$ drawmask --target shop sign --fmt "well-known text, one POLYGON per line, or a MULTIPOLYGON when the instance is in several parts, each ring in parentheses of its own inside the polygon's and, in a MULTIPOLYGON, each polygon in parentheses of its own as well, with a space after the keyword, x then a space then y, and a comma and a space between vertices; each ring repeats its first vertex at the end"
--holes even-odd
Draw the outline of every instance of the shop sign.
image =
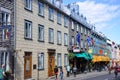
POLYGON ((80 47, 77 47, 73 49, 73 52, 80 52, 80 47))

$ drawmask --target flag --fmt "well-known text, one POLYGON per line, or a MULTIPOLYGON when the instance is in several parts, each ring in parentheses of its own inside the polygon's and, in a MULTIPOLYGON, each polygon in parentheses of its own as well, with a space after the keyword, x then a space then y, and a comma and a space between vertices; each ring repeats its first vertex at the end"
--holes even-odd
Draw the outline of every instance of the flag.
POLYGON ((80 33, 77 32, 76 36, 76 40, 80 45, 80 33))
POLYGON ((91 39, 91 41, 92 47, 94 45, 94 41, 92 37, 91 39))
POLYGON ((91 38, 88 36, 87 40, 88 44, 88 46, 91 46, 91 38))

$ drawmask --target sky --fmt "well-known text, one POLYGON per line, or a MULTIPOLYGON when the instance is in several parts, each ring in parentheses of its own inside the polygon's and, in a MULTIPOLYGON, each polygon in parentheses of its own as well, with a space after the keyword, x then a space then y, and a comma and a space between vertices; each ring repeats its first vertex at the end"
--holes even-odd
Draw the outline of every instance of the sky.
POLYGON ((66 4, 73 3, 77 2, 77 3, 80 7, 79 6, 80 10, 80 13, 87 18, 87 21, 94 25, 95 25, 96 29, 96 31, 102 32, 106 37, 112 41, 117 42, 115 43, 120 44, 120 0, 63 0, 63 4, 68 5, 66 4))

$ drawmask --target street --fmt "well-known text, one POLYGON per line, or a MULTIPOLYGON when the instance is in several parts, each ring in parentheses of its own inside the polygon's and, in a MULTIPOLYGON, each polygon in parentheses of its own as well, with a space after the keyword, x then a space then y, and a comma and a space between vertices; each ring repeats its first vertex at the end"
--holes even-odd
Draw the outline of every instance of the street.
POLYGON ((73 79, 70 80, 120 80, 120 76, 119 74, 117 78, 115 78, 114 73, 108 74, 103 74, 105 73, 101 74, 101 72, 98 74, 91 75, 91 77, 89 76, 87 76, 87 73, 85 77, 83 74, 83 76, 73 79))
POLYGON ((120 76, 119 76, 116 78, 114 77, 114 73, 110 74, 111 75, 107 74, 95 77, 89 78, 79 79, 75 79, 78 80, 120 80, 120 76))
MULTIPOLYGON (((69 76, 71 77, 64 77, 64 79, 62 80, 120 80, 120 73, 119 73, 117 78, 116 79, 114 74, 113 70, 111 74, 108 74, 108 71, 104 71, 98 72, 94 71, 96 72, 92 72, 84 73, 76 75, 76 77, 74 77, 74 75, 69 76)), ((47 80, 52 80, 56 79, 52 77, 53 78, 49 79, 47 80)), ((59 78, 58 80, 60 80, 59 78)))

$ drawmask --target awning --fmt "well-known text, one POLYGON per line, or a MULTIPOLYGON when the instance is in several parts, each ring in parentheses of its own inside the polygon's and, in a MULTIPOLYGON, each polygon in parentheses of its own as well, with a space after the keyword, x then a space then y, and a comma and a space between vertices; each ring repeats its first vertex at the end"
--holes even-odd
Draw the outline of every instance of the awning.
POLYGON ((93 59, 92 62, 96 62, 105 61, 110 61, 110 58, 107 56, 99 56, 93 55, 93 59))
POLYGON ((87 60, 92 60, 92 58, 93 58, 91 54, 87 53, 75 53, 75 56, 79 58, 83 58, 87 60))
POLYGON ((89 58, 87 59, 92 60, 93 58, 92 54, 88 53, 83 53, 89 58))
POLYGON ((79 58, 83 58, 87 60, 88 60, 88 58, 85 54, 81 53, 75 53, 75 56, 79 58))

